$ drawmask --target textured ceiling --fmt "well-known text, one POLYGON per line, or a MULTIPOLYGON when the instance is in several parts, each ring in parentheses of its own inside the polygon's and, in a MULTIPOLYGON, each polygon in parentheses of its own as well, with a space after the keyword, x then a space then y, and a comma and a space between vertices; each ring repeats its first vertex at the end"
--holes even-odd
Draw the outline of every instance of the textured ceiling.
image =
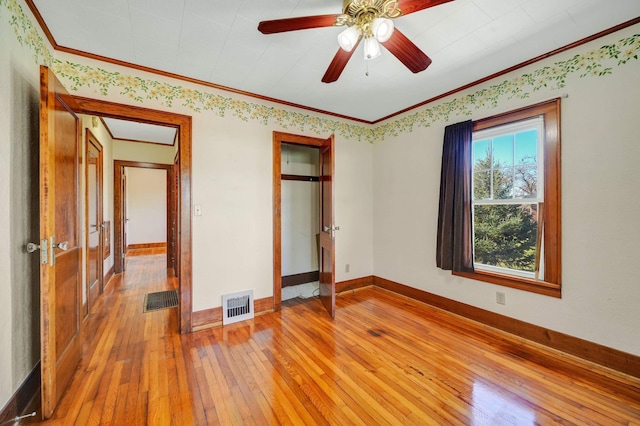
POLYGON ((104 117, 103 119, 111 135, 115 139, 139 142, 147 142, 156 143, 164 145, 173 145, 176 138, 176 128, 124 120, 104 117))
POLYGON ((362 60, 362 45, 355 53, 337 82, 326 84, 321 79, 338 48, 336 38, 342 27, 331 27, 269 35, 263 35, 256 29, 259 21, 298 16, 341 13, 341 0, 70 0, 32 0, 58 45, 189 77, 283 101, 368 121, 374 121, 459 87, 640 16, 640 0, 457 0, 396 19, 394 24, 434 61, 426 71, 414 75, 384 48, 382 56, 372 61, 362 60))

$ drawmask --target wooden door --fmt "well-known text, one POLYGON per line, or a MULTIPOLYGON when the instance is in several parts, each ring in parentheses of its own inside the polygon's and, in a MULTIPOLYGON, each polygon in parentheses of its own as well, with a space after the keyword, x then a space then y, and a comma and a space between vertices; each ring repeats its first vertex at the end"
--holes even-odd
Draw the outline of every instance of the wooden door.
POLYGON ((121 246, 122 251, 120 257, 121 261, 121 265, 120 272, 124 272, 126 269, 126 263, 127 241, 128 221, 129 223, 127 208, 127 178, 124 167, 122 167, 121 191, 122 213, 122 248, 121 246))
POLYGON ((320 270, 319 293, 322 302, 332 318, 335 317, 335 301, 336 297, 335 286, 335 249, 334 236, 335 232, 333 203, 334 185, 333 179, 334 171, 333 151, 334 149, 334 135, 324 141, 320 149, 320 258, 319 266, 320 270))
POLYGON ((124 272, 125 268, 126 238, 126 204, 125 199, 126 187, 125 166, 118 160, 114 160, 114 224, 114 273, 116 274, 124 272))
POLYGON ((40 113, 40 237, 41 259, 40 271, 41 329, 42 412, 44 418, 50 418, 61 395, 67 386, 82 355, 81 334, 81 248, 79 224, 79 151, 80 121, 73 111, 77 106, 53 73, 47 67, 41 66, 40 71, 41 86, 40 113))
POLYGON ((86 149, 86 223, 87 267, 86 271, 89 307, 91 307, 103 291, 103 226, 103 167, 102 146, 87 128, 86 149))

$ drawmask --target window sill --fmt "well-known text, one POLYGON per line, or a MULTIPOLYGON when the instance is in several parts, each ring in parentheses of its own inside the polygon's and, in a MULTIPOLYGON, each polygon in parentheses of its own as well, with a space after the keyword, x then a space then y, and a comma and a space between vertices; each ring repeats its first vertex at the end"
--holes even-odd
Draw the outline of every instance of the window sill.
POLYGON ((485 271, 476 271, 472 273, 464 272, 453 272, 454 275, 485 282, 535 293, 558 298, 561 298, 561 286, 558 284, 554 284, 543 281, 504 275, 494 273, 485 271))

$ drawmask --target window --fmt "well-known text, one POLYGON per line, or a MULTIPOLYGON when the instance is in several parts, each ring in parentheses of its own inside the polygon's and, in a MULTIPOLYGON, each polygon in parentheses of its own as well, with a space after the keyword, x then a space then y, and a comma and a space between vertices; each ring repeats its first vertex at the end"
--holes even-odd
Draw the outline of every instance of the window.
POLYGON ((559 116, 560 103, 559 99, 497 116, 473 122, 472 161, 472 235, 474 272, 456 272, 456 274, 493 283, 560 297, 560 254, 560 161, 559 116))
POLYGON ((537 239, 538 227, 543 224, 538 220, 544 197, 542 178, 544 174, 542 149, 543 123, 542 116, 479 131, 473 133, 472 150, 473 159, 472 170, 472 218, 474 265, 475 269, 533 278, 540 268, 540 258, 536 254, 542 251, 541 240, 537 239))

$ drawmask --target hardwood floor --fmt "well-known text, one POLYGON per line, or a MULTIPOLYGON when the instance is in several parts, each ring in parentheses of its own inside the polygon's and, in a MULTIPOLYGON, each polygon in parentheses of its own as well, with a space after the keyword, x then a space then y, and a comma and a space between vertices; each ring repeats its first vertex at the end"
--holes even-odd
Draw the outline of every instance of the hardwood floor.
POLYGON ((370 288, 342 293, 337 299, 337 316, 332 322, 318 299, 285 302, 281 312, 262 315, 253 320, 185 335, 177 334, 177 309, 142 313, 144 293, 174 288, 176 279, 166 279, 165 255, 129 257, 127 273, 114 279, 86 325, 85 357, 49 424, 90 424, 259 425, 434 424, 515 425, 542 424, 640 424, 640 381, 525 342, 492 329, 380 289, 370 288))

